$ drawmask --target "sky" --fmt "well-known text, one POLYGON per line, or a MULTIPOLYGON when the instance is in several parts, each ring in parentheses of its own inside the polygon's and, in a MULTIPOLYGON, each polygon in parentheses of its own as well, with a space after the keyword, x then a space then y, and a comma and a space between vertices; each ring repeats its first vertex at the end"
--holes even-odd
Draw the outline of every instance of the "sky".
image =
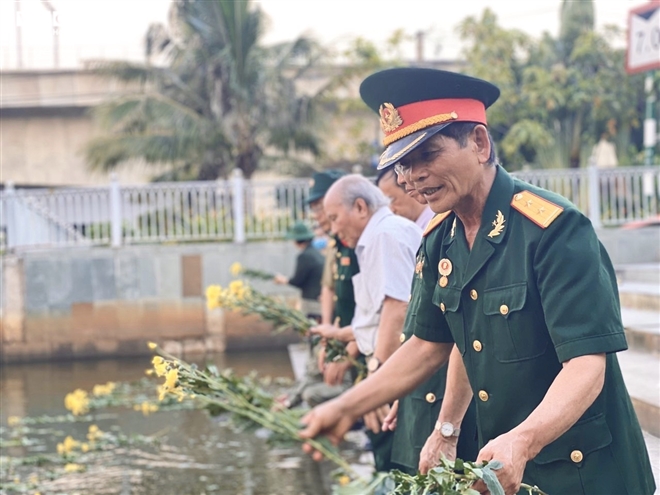
MULTIPOLYGON (((558 33, 560 0, 303 0, 258 0, 259 4, 270 18, 269 27, 263 42, 268 43, 290 40, 302 34, 311 34, 324 44, 340 44, 353 37, 360 36, 378 43, 382 42, 399 28, 410 34, 421 31, 426 33, 425 59, 457 59, 460 55, 461 45, 455 33, 457 24, 467 16, 479 16, 487 6, 495 12, 504 27, 520 29, 534 36, 540 36, 545 30, 554 35, 558 33)), ((17 18, 20 23, 22 68, 45 69, 54 67, 54 39, 59 47, 59 66, 64 69, 79 66, 82 60, 93 58, 118 58, 140 60, 143 52, 142 41, 149 24, 157 22, 165 23, 170 2, 166 0, 47 0, 57 11, 58 35, 53 34, 52 17, 40 0, 19 0, 20 15, 16 14, 16 0, 0 0, 0 68, 5 71, 18 68, 17 18)), ((629 9, 644 4, 645 0, 595 0, 597 29, 610 23, 625 29, 629 9)), ((415 51, 414 41, 409 41, 403 47, 403 55, 413 58, 415 51)))

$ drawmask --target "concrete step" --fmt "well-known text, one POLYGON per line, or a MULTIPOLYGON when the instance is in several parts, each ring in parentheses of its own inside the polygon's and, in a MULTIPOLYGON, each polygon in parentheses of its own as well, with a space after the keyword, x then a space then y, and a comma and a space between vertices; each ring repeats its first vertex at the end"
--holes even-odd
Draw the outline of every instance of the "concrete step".
POLYGON ((655 436, 660 436, 660 355, 630 349, 617 354, 626 386, 630 395, 642 428, 655 436))
POLYGON ((660 312, 660 284, 652 282, 621 282, 618 287, 621 306, 636 309, 654 311, 660 312))
POLYGON ((660 354, 660 312, 656 311, 633 309, 626 307, 621 307, 621 313, 629 348, 633 350, 649 352, 660 354))
POLYGON ((637 263, 635 264, 621 264, 616 266, 615 270, 619 283, 636 282, 647 283, 651 283, 656 285, 660 285, 660 263, 637 263))

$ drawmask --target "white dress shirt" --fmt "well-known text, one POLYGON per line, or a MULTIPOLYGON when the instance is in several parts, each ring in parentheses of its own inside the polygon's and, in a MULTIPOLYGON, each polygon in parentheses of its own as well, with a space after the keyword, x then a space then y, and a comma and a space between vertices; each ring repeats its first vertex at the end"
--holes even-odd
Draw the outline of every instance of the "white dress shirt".
POLYGON ((377 331, 384 298, 388 297, 407 302, 414 273, 416 253, 421 241, 422 231, 414 222, 392 213, 389 207, 385 206, 376 211, 367 224, 358 241, 355 250, 360 272, 352 277, 356 305, 352 325, 354 336, 360 352, 368 356, 372 354, 376 346, 377 331))

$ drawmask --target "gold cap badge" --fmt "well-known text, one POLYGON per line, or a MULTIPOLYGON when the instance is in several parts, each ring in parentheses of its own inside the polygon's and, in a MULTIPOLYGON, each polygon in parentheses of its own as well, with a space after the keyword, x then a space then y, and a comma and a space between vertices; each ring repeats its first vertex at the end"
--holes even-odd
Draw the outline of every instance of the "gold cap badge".
POLYGON ((385 132, 391 132, 395 130, 403 124, 403 122, 397 109, 390 103, 384 103, 379 109, 381 129, 385 132))

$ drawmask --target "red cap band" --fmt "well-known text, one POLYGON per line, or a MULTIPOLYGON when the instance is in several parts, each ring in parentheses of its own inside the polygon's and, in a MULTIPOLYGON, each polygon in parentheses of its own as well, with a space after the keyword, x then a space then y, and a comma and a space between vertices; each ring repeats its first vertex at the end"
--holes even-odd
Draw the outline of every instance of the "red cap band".
POLYGON ((485 105, 480 101, 472 99, 438 99, 412 103, 396 108, 387 103, 381 106, 379 111, 381 118, 381 127, 386 134, 382 143, 386 146, 408 135, 431 126, 450 121, 455 122, 475 122, 487 125, 485 105))

